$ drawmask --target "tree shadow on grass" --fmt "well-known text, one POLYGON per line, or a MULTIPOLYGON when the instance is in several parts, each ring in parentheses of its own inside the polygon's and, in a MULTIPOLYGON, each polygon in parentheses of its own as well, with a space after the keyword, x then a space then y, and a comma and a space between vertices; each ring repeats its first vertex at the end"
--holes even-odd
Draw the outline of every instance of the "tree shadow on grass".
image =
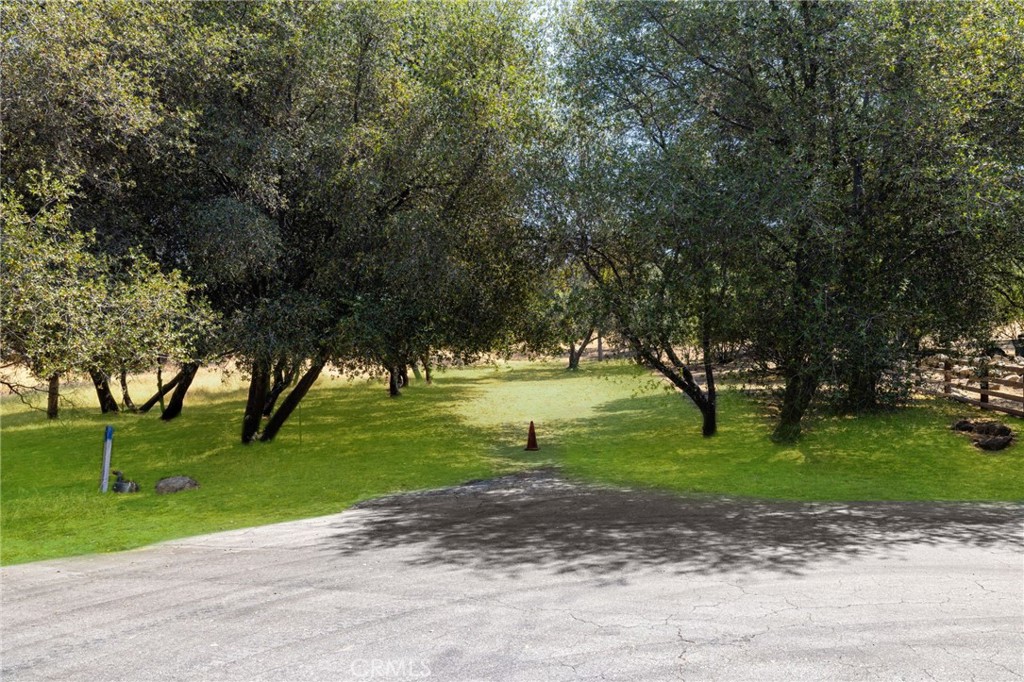
POLYGON ((528 566, 558 573, 613 574, 627 569, 652 568, 674 572, 703 574, 764 569, 785 574, 801 574, 823 560, 846 560, 915 545, 953 544, 974 547, 1023 548, 1021 506, 1005 504, 872 503, 810 504, 680 496, 644 490, 632 490, 585 485, 564 480, 548 469, 437 491, 396 496, 364 502, 359 507, 373 512, 355 528, 332 536, 329 549, 348 556, 393 547, 420 546, 410 563, 417 565, 443 565, 503 571, 513 574, 528 566))

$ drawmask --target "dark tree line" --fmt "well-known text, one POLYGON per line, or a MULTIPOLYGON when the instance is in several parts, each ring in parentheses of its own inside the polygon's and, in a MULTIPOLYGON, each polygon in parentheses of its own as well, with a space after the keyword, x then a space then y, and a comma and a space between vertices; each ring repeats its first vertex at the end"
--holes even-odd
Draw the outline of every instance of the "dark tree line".
POLYGON ((581 2, 561 8, 559 29, 540 25, 530 3, 218 3, 99 0, 88 3, 8 3, 0 6, 3 217, 1 360, 38 377, 55 416, 61 376, 88 372, 102 407, 178 416, 200 366, 227 357, 243 366, 249 385, 240 431, 243 442, 273 439, 327 366, 386 374, 392 396, 422 370, 523 343, 533 350, 568 349, 572 369, 592 339, 611 333, 701 409, 705 436, 717 431, 714 360, 724 348, 746 347, 767 381, 780 385, 777 440, 793 440, 812 401, 825 397, 851 412, 889 404, 906 394, 911 364, 921 346, 985 340, 996 324, 1021 315, 1024 265, 1022 3, 1013 2, 581 2), (129 395, 131 373, 158 368, 158 391, 145 401, 129 395), (162 367, 170 360, 180 369, 165 382, 162 367))

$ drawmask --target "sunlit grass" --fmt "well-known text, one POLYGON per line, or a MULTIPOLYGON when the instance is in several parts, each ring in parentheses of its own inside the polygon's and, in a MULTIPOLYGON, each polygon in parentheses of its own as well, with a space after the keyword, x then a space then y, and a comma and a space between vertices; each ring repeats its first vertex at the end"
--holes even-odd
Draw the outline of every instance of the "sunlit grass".
POLYGON ((899 412, 858 418, 818 417, 798 446, 778 446, 767 439, 772 426, 759 403, 737 392, 724 391, 720 405, 720 434, 702 439, 696 408, 633 365, 590 363, 573 374, 554 361, 440 372, 432 386, 415 384, 399 399, 389 399, 382 384, 326 379, 315 388, 273 444, 238 444, 243 393, 234 378, 223 384, 211 374, 177 420, 164 424, 153 414, 100 416, 85 391, 78 394, 79 405, 54 424, 8 400, 3 401, 0 491, 0 558, 5 563, 135 547, 164 539, 337 512, 359 500, 395 491, 442 486, 544 463, 561 465, 568 476, 617 484, 650 486, 679 491, 804 500, 1024 500, 1024 447, 1018 444, 1001 454, 983 454, 947 427, 965 408, 931 400, 899 412), (143 486, 137 495, 97 494, 103 426, 115 425, 114 464, 143 486), (180 473, 199 479, 202 489, 168 496, 153 494, 155 480, 180 473), (537 424, 541 451, 523 452, 530 420, 537 424))
POLYGON ((458 401, 465 390, 457 379, 447 383, 443 378, 432 386, 416 386, 394 401, 380 385, 340 380, 322 382, 310 395, 274 443, 241 446, 239 438, 243 391, 225 391, 213 396, 191 396, 181 417, 167 424, 155 415, 101 415, 91 405, 65 410, 62 420, 50 424, 40 413, 27 412, 8 400, 3 405, 0 554, 4 564, 49 557, 135 547, 163 539, 337 512, 362 499, 401 490, 448 485, 493 474, 509 464, 490 457, 486 436, 454 419, 446 406, 458 401), (113 465, 141 484, 142 492, 132 495, 98 494, 104 424, 115 425, 113 465), (160 477, 185 474, 198 479, 201 489, 167 496, 156 496, 152 487, 160 477))
MULTIPOLYGON (((819 416, 809 420, 807 431, 797 445, 777 445, 768 439, 772 424, 762 404, 736 390, 724 390, 719 399, 719 433, 710 439, 700 436, 700 415, 692 403, 629 366, 609 367, 597 371, 592 364, 585 373, 559 380, 549 380, 550 373, 498 387, 499 380, 494 379, 496 394, 530 396, 537 404, 557 406, 541 432, 542 451, 533 456, 534 460, 561 464, 570 475, 619 484, 657 487, 678 491, 801 500, 1024 500, 1024 449, 1018 444, 999 454, 984 453, 948 428, 952 421, 971 412, 949 402, 926 400, 900 411, 858 416, 819 416)), ((513 458, 515 445, 509 443, 505 455, 513 458)), ((469 404, 463 408, 470 415, 475 407, 469 404)), ((471 417, 482 424, 484 415, 471 417)))

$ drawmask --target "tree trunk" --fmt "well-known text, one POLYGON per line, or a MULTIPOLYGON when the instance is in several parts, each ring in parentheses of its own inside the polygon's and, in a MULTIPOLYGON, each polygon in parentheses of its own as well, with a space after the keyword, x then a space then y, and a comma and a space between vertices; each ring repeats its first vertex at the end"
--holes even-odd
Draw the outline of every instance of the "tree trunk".
POLYGON ((707 437, 714 436, 717 432, 717 417, 716 406, 712 403, 707 403, 704 405, 698 405, 702 415, 702 436, 707 437))
POLYGON ((269 442, 274 438, 284 423, 296 408, 315 382, 326 364, 326 360, 316 360, 299 380, 292 391, 288 394, 280 406, 267 423, 260 437, 260 441, 269 442))
POLYGON ((263 409, 266 404, 270 377, 270 371, 269 362, 261 360, 255 360, 252 365, 250 385, 243 420, 241 438, 243 444, 248 444, 255 439, 262 421, 263 409))
POLYGON ((420 358, 424 369, 425 380, 428 385, 432 384, 431 366, 429 362, 429 356, 425 354, 420 358))
MULTIPOLYGON (((139 409, 139 413, 146 413, 152 409, 158 402, 162 405, 164 396, 176 387, 183 377, 183 372, 179 371, 177 375, 167 384, 162 384, 162 370, 158 367, 157 372, 158 388, 156 393, 144 403, 139 409)), ((162 407, 161 411, 162 413, 166 410, 162 407)))
POLYGON ((161 358, 157 365, 156 375, 157 385, 157 389, 156 396, 160 406, 160 411, 161 415, 165 412, 164 391, 162 376, 162 370, 164 363, 164 358, 161 358))
POLYGON ((412 362, 411 366, 414 376, 417 381, 422 381, 423 377, 420 370, 417 362, 412 362))
POLYGON ((879 372, 869 367, 855 367, 852 371, 847 389, 846 401, 846 410, 854 412, 872 411, 878 407, 878 395, 877 388, 879 372))
MULTIPOLYGON (((979 376, 981 379, 979 386, 980 390, 985 391, 989 391, 989 383, 987 380, 989 373, 988 363, 986 362, 979 367, 979 376)), ((984 404, 989 403, 989 396, 986 392, 980 395, 980 402, 984 404)))
POLYGON ((567 369, 570 370, 577 370, 579 363, 579 357, 580 353, 578 353, 576 347, 574 343, 570 342, 569 347, 569 363, 567 369))
POLYGON ((120 385, 122 393, 122 402, 125 410, 132 412, 136 412, 137 408, 133 402, 129 394, 126 369, 120 372, 120 385))
POLYGON ((569 352, 569 363, 568 370, 577 370, 583 353, 594 338, 594 331, 592 328, 581 341, 578 347, 570 341, 569 352))
POLYGON ((48 384, 47 419, 57 419, 59 411, 59 372, 49 376, 48 384))
POLYGON ((269 417, 272 413, 277 400, 286 388, 291 385, 299 368, 297 365, 288 366, 286 359, 280 359, 275 365, 273 373, 274 377, 272 386, 269 391, 265 405, 262 413, 263 417, 269 417))
POLYGON ((399 366, 399 378, 401 382, 401 387, 404 388, 409 385, 408 367, 405 363, 399 366))
POLYGON ((603 336, 599 330, 597 338, 597 361, 601 363, 604 359, 604 355, 603 336))
POLYGON ((117 402, 110 389, 107 376, 98 370, 90 370, 90 374, 99 400, 101 412, 104 414, 111 412, 117 413, 119 410, 117 402))
POLYGON ((161 415, 160 420, 169 421, 180 415, 183 407, 183 401, 186 394, 199 369, 198 363, 187 363, 182 366, 180 378, 175 386, 173 393, 164 410, 161 415))
POLYGON ((662 343, 663 350, 668 359, 669 364, 649 348, 640 343, 638 339, 634 338, 629 341, 632 343, 639 362, 656 370, 684 393, 702 413, 702 433, 706 438, 716 434, 717 426, 716 403, 714 397, 714 383, 711 365, 707 360, 709 356, 705 355, 705 370, 708 374, 707 381, 710 392, 701 389, 691 371, 679 357, 668 343, 662 343))
POLYGON ((703 361, 706 381, 706 401, 704 406, 699 405, 703 417, 702 434, 705 438, 716 434, 717 428, 717 405, 716 390, 712 362, 712 351, 709 332, 705 329, 702 338, 703 361))
POLYGON ((817 340, 815 328, 822 324, 821 313, 815 302, 817 289, 814 278, 818 258, 811 248, 813 229, 809 220, 800 219, 797 224, 796 241, 792 270, 796 278, 789 288, 789 302, 786 308, 786 321, 791 335, 782 346, 780 370, 785 380, 785 385, 779 422, 771 437, 773 441, 781 443, 793 443, 798 439, 801 429, 801 421, 817 390, 821 371, 819 361, 828 353, 822 341, 817 340))
POLYGON ((389 368, 389 395, 392 397, 396 397, 400 395, 400 378, 398 368, 393 366, 389 368))
POLYGON ((817 379, 801 372, 795 372, 787 377, 779 423, 772 435, 772 440, 779 443, 793 443, 798 439, 801 431, 801 420, 810 404, 817 389, 817 379))

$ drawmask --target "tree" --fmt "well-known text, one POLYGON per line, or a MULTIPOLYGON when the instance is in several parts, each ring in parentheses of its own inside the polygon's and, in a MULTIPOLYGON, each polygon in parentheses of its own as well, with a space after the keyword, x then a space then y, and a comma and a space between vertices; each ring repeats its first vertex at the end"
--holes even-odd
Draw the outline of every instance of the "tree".
POLYGON ((749 241, 751 214, 749 192, 730 192, 740 183, 715 162, 716 145, 696 132, 668 91, 662 90, 664 101, 654 103, 644 90, 644 76, 625 53, 631 47, 619 39, 617 18, 632 13, 639 6, 595 4, 584 6, 569 27, 566 81, 571 83, 570 102, 576 122, 572 122, 563 167, 571 170, 562 183, 562 196, 547 202, 565 213, 556 219, 576 258, 588 272, 615 323, 617 333, 628 342, 639 360, 664 376, 696 405, 703 415, 702 434, 712 436, 717 430, 716 394, 712 361, 717 345, 735 339, 736 265, 749 241), (703 386, 695 367, 703 369, 703 386))
MULTIPOLYGON (((27 185, 38 210, 30 214, 14 190, 5 189, 0 207, 4 238, 0 248, 4 297, 0 312, 0 356, 6 368, 22 367, 48 381, 48 417, 57 417, 59 377, 77 370, 92 373, 103 412, 118 410, 106 381, 111 369, 130 371, 153 367, 156 355, 186 355, 194 338, 203 331, 202 326, 179 324, 177 320, 189 306, 186 302, 192 290, 176 272, 164 276, 151 261, 139 256, 115 269, 106 257, 91 252, 95 238, 73 229, 70 202, 73 192, 71 185, 49 174, 28 171, 27 185)), ((9 373, 3 381, 9 388, 18 389, 9 373)))
POLYGON ((162 72, 173 69, 174 61, 191 52, 187 27, 188 4, 173 2, 154 4, 125 0, 103 0, 87 3, 4 3, 0 9, 0 66, 4 73, 4 86, 0 98, 4 186, 26 195, 28 171, 45 166, 50 172, 77 183, 76 201, 116 196, 130 184, 130 167, 139 157, 154 157, 181 143, 181 135, 189 127, 189 113, 170 106, 158 88, 162 72))
MULTIPOLYGON (((103 254, 103 267, 110 270, 102 305, 108 315, 132 318, 131 330, 143 334, 140 327, 165 325, 167 306, 185 294, 196 321, 209 317, 200 297, 174 271, 183 264, 169 257, 161 275, 152 270, 151 262, 163 254, 150 232, 162 229, 154 209, 154 187, 174 186, 165 164, 187 153, 195 113, 185 105, 182 93, 193 91, 213 58, 217 58, 216 41, 194 28, 192 3, 172 2, 152 4, 130 0, 102 0, 89 3, 7 3, 0 7, 0 64, 5 76, 0 98, 0 152, 3 156, 3 186, 20 194, 30 216, 40 210, 34 194, 27 185, 33 171, 53 172, 76 190, 66 197, 71 230, 85 237, 90 254, 103 254), (159 316, 147 321, 140 316, 146 307, 159 316)), ((117 358, 126 347, 142 353, 138 344, 126 344, 113 334, 98 348, 96 362, 138 366, 138 359, 117 358)), ((124 390, 127 367, 89 367, 104 409, 117 409, 109 387, 110 372, 120 373, 124 390)), ((180 340, 195 335, 195 325, 185 323, 176 334, 180 340)))
POLYGON ((617 333, 627 340, 640 361, 666 378, 698 407, 702 415, 702 435, 713 436, 717 429, 717 401, 713 362, 718 346, 735 338, 734 322, 737 294, 736 261, 743 255, 743 204, 730 202, 711 169, 698 170, 656 152, 648 154, 617 175, 614 194, 618 207, 599 219, 584 219, 576 235, 577 256, 602 294, 602 300, 614 317, 617 333), (650 193, 649 187, 676 187, 678 192, 650 193), (703 383, 697 375, 696 366, 703 370, 703 383))
POLYGON ((134 412, 136 408, 128 393, 127 374, 151 370, 169 359, 188 365, 198 356, 197 346, 215 330, 216 319, 204 301, 196 296, 196 290, 176 270, 164 275, 155 263, 135 252, 111 268, 105 295, 99 305, 103 319, 97 347, 93 355, 91 373, 102 378, 119 376, 124 407, 134 412))
POLYGON ((519 202, 526 186, 519 172, 525 151, 542 128, 533 104, 541 83, 522 7, 508 3, 501 8, 420 6, 402 15, 396 34, 400 78, 411 97, 399 118, 384 121, 381 133, 395 145, 386 155, 367 160, 366 175, 352 175, 350 188, 341 199, 359 224, 349 239, 340 238, 338 263, 346 263, 345 273, 329 270, 332 282, 345 282, 352 308, 343 325, 341 361, 384 368, 390 376, 392 396, 399 392, 398 374, 421 357, 468 359, 508 342, 508 327, 525 314, 525 295, 533 285, 538 265, 530 255, 533 242, 519 202), (373 179, 372 192, 364 194, 363 183, 373 179))
POLYGON ((95 302, 103 293, 103 266, 85 250, 87 237, 70 229, 69 186, 46 174, 35 174, 35 182, 29 186, 40 207, 33 215, 29 213, 13 190, 5 188, 0 206, 4 240, 0 243, 0 275, 3 285, 3 304, 0 308, 0 353, 5 371, 2 381, 9 390, 21 394, 28 388, 17 381, 13 371, 21 366, 49 383, 48 417, 58 417, 59 376, 88 364, 94 348, 97 312, 95 302))
POLYGON ((307 3, 293 6, 270 2, 197 6, 193 19, 228 56, 185 101, 197 120, 177 173, 183 177, 153 203, 163 211, 152 220, 164 228, 153 249, 206 285, 206 293, 226 322, 220 348, 247 363, 251 385, 243 420, 242 441, 272 440, 328 361, 341 366, 403 366, 423 353, 462 354, 477 352, 496 343, 531 280, 524 251, 530 237, 518 216, 516 167, 519 142, 532 133, 533 58, 520 33, 523 10, 518 6, 307 3))
MULTIPOLYGON (((1019 72, 1019 42, 1010 37, 1021 16, 1021 3, 932 4, 924 11, 897 3, 587 3, 581 4, 574 65, 584 102, 621 130, 619 145, 633 155, 650 154, 708 172, 715 182, 704 193, 744 207, 745 220, 726 222, 725 245, 738 233, 746 249, 735 281, 745 304, 737 321, 762 362, 784 382, 776 440, 796 439, 802 417, 822 385, 844 390, 851 408, 876 405, 886 376, 897 383, 909 351, 925 335, 959 335, 993 320, 993 272, 1006 271, 1022 251, 1020 230, 1009 217, 1019 205, 1020 170, 1006 154, 1020 144, 994 133, 993 120, 1003 121, 1019 91, 1002 71, 1019 72), (959 258, 951 274, 950 255, 959 258)), ((679 206, 677 172, 651 188, 667 206, 679 206)))
POLYGON ((527 351, 545 353, 568 353, 568 370, 577 370, 582 356, 586 349, 609 324, 599 293, 581 265, 573 260, 568 260, 563 267, 552 270, 549 282, 539 296, 531 314, 532 321, 523 333, 527 351))

